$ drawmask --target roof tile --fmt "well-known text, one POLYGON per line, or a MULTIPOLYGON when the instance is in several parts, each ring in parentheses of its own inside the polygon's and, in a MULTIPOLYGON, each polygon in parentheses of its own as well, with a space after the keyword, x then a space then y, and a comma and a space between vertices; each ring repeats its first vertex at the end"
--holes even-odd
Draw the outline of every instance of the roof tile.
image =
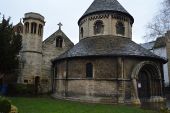
POLYGON ((98 12, 108 11, 115 12, 119 12, 129 15, 133 20, 133 18, 126 10, 117 0, 94 0, 94 1, 86 11, 80 19, 79 22, 81 19, 82 18, 90 14, 92 14, 98 12))
POLYGON ((95 36, 83 39, 77 44, 75 46, 65 53, 59 56, 56 60, 67 58, 79 57, 96 56, 126 56, 131 57, 131 56, 147 58, 158 59, 163 61, 166 62, 166 59, 164 59, 154 54, 148 50, 137 44, 131 40, 132 39, 122 37, 114 36, 106 35, 108 36, 95 36))

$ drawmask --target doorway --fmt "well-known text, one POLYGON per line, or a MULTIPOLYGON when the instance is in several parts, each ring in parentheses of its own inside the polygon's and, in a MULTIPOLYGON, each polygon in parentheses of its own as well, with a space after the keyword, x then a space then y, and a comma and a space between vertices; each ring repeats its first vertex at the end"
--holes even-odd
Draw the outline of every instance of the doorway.
POLYGON ((145 71, 143 69, 139 74, 138 84, 138 88, 139 98, 149 98, 150 96, 150 82, 149 79, 150 81, 149 75, 150 74, 145 71))
POLYGON ((140 70, 138 76, 138 81, 137 85, 138 89, 138 94, 140 99, 148 99, 155 96, 162 96, 161 78, 160 78, 158 69, 153 66, 155 65, 146 64, 148 65, 144 65, 140 70))
POLYGON ((41 77, 37 76, 35 78, 35 94, 38 94, 40 83, 40 78, 41 77))

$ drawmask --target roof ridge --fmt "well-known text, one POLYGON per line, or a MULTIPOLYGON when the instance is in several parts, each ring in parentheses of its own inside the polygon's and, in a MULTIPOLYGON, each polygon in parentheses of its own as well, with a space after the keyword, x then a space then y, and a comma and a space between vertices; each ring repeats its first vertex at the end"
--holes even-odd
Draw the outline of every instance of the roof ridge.
POLYGON ((58 36, 60 32, 61 33, 64 39, 68 40, 69 41, 73 44, 74 44, 66 34, 60 29, 59 29, 53 33, 47 38, 42 42, 45 43, 49 41, 47 40, 51 40, 49 39, 53 38, 53 36, 57 34, 58 36))

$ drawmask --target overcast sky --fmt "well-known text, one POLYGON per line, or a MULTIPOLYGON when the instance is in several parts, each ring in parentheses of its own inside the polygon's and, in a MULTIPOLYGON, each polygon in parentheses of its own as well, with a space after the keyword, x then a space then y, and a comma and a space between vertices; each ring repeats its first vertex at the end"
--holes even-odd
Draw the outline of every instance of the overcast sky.
MULTIPOLYGON (((11 16, 11 22, 13 22, 13 24, 17 24, 19 22, 20 18, 23 18, 25 13, 30 12, 34 12, 39 13, 45 17, 46 24, 45 26, 44 35, 43 39, 46 39, 48 37, 57 30, 58 30, 58 24, 60 21, 63 25, 62 29, 69 38, 75 43, 77 43, 79 38, 77 21, 83 14, 87 9, 93 1, 94 0, 0 0, 0 10, 1 14, 3 14, 7 17, 11 16)), ((134 25, 133 26, 133 40, 138 43, 142 43, 143 42, 142 38, 145 34, 145 27, 148 22, 152 20, 153 17, 157 12, 159 10, 160 4, 162 0, 118 0, 129 13, 134 17, 135 21, 134 25)))

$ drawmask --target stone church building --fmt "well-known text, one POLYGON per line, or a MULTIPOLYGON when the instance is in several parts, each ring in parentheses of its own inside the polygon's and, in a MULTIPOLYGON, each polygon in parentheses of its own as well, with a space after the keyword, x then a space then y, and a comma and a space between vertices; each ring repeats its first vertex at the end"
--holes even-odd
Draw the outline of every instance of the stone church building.
POLYGON ((83 15, 78 21, 79 29, 79 41, 75 46, 70 40, 62 31, 60 27, 55 33, 42 42, 43 34, 43 28, 45 24, 44 18, 42 15, 35 13, 26 13, 22 23, 15 26, 18 31, 23 35, 23 47, 20 53, 21 67, 20 65, 21 70, 18 82, 25 84, 35 84, 39 89, 39 91, 44 92, 52 91, 54 97, 59 98, 82 101, 89 102, 119 103, 127 103, 140 104, 141 101, 156 102, 164 101, 164 85, 163 64, 167 62, 167 60, 160 57, 132 41, 132 27, 135 19, 129 14, 117 0, 94 0, 94 1, 83 15))
POLYGON ((22 49, 20 53, 20 75, 18 79, 18 83, 29 84, 34 84, 39 88, 39 92, 50 92, 52 89, 52 80, 53 70, 51 60, 57 57, 61 54, 73 47, 74 45, 70 40, 62 31, 60 28, 58 30, 45 40, 43 42, 43 28, 45 24, 44 17, 41 15, 36 13, 30 12, 31 13, 26 13, 24 18, 23 19, 23 25, 22 22, 18 23, 14 28, 14 30, 22 35, 22 49))

